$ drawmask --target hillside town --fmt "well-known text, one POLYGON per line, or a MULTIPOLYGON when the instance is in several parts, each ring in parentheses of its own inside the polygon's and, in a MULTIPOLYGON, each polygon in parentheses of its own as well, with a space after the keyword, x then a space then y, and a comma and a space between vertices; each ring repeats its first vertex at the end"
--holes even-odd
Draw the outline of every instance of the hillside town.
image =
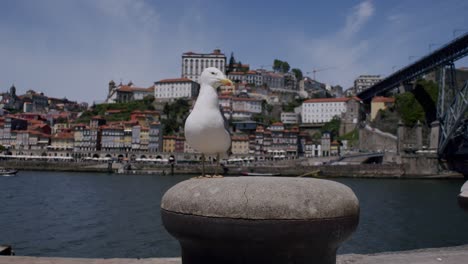
MULTIPOLYGON (((17 95, 17 88, 13 85, 5 92, 0 95, 1 112, 0 125, 0 141, 3 157, 39 157, 70 160, 92 159, 97 160, 156 160, 176 154, 186 160, 195 160, 199 158, 198 153, 185 142, 183 130, 184 121, 197 97, 199 88, 198 79, 204 68, 217 67, 233 82, 235 86, 222 86, 219 90, 219 104, 232 136, 232 145, 229 160, 238 161, 284 160, 338 156, 348 152, 358 151, 356 144, 356 129, 362 116, 361 101, 356 95, 382 79, 377 75, 361 75, 356 78, 354 86, 343 91, 342 87, 329 85, 315 80, 317 71, 313 71, 311 77, 296 68, 291 69, 287 62, 275 59, 271 69, 251 69, 249 65, 236 60, 232 52, 229 59, 219 48, 208 53, 184 52, 181 57, 181 73, 154 82, 150 87, 139 87, 132 82, 126 83, 109 81, 105 101, 101 104, 88 105, 63 98, 54 98, 30 89, 25 94, 17 95)), ((375 97, 371 105, 371 121, 379 111, 393 105, 396 100, 391 97, 375 97)))

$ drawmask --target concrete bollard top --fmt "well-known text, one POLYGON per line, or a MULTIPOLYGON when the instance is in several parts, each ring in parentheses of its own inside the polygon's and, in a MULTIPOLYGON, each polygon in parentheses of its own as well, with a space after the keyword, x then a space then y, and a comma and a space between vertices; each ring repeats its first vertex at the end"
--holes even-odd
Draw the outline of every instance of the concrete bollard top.
POLYGON ((290 220, 308 220, 338 218, 359 215, 359 203, 357 198, 349 187, 337 182, 327 180, 303 178, 269 177, 227 177, 225 178, 214 178, 192 179, 179 183, 166 192, 162 199, 161 208, 167 211, 183 214, 210 217, 259 220, 263 219, 290 220))

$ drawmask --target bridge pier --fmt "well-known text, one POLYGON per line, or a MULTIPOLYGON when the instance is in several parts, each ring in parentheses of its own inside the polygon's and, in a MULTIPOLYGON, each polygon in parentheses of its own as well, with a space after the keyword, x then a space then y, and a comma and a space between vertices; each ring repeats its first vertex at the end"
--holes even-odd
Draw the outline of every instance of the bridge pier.
POLYGON ((428 147, 432 150, 434 150, 438 151, 439 141, 440 124, 439 121, 435 121, 431 123, 430 142, 430 146, 428 147))

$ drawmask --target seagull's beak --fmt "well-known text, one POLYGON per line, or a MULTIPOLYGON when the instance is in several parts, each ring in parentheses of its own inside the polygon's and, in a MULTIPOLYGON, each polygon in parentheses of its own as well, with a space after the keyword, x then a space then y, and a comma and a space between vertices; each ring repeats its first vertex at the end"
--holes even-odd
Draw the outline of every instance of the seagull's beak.
POLYGON ((233 85, 232 81, 226 78, 225 79, 221 79, 220 81, 222 85, 228 86, 232 86, 233 85))

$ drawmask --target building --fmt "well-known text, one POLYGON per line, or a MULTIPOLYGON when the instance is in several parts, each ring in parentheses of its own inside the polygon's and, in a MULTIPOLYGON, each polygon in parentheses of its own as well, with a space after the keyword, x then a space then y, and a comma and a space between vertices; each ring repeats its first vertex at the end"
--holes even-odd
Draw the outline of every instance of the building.
POLYGON ((176 149, 176 141, 177 137, 175 136, 163 136, 163 147, 162 151, 168 153, 174 153, 176 149))
POLYGON ((148 151, 151 152, 159 152, 163 151, 162 144, 163 144, 162 129, 162 125, 158 122, 153 122, 149 124, 148 139, 148 151))
POLYGON ((90 120, 89 133, 89 150, 93 151, 97 151, 101 150, 101 133, 100 126, 104 125, 106 122, 106 120, 100 116, 95 116, 90 120))
POLYGON ((106 99, 106 103, 125 103, 138 100, 143 100, 147 96, 153 96, 155 88, 154 86, 147 88, 135 87, 131 82, 126 85, 120 84, 116 87, 115 84, 112 80, 109 83, 108 95, 106 99))
POLYGON ((380 110, 384 110, 395 103, 395 98, 379 96, 377 96, 373 98, 371 102, 371 121, 373 121, 375 119, 377 115, 380 110))
POLYGON ((221 53, 221 49, 215 49, 212 53, 202 54, 204 53, 185 52, 182 56, 182 71, 181 78, 187 78, 196 82, 199 82, 199 77, 202 72, 205 68, 212 67, 218 68, 221 72, 225 73, 226 69, 226 58, 225 54, 221 53))
POLYGON ((259 86, 263 85, 263 76, 261 72, 255 71, 250 71, 245 72, 239 71, 233 71, 228 73, 227 78, 234 82, 235 83, 240 83, 247 84, 250 86, 259 86))
POLYGON ((348 101, 346 103, 346 112, 344 112, 341 116, 341 121, 339 134, 344 135, 354 130, 358 124, 360 118, 362 102, 359 98, 355 97, 350 97, 348 101))
POLYGON ((183 137, 179 137, 179 136, 175 138, 175 141, 174 152, 179 153, 183 153, 185 149, 185 138, 183 137))
POLYGON ((49 149, 58 150, 63 150, 72 151, 74 148, 74 135, 72 132, 68 131, 62 131, 51 136, 51 144, 49 148, 49 149))
POLYGON ((249 152, 258 156, 264 156, 268 159, 290 159, 298 157, 298 147, 299 139, 298 141, 299 130, 296 126, 290 129, 286 129, 282 123, 278 122, 265 129, 261 126, 257 126, 254 137, 250 138, 249 147, 249 152))
POLYGON ((85 150, 87 149, 87 145, 89 141, 89 127, 84 124, 76 124, 72 129, 74 140, 74 151, 80 151, 85 150))
POLYGON ((382 80, 381 76, 379 75, 360 75, 354 82, 354 94, 356 95, 361 92, 365 90, 382 80))
POLYGON ((249 138, 245 136, 234 136, 230 139, 232 140, 232 144, 231 148, 232 154, 237 155, 245 155, 249 154, 249 138))
POLYGON ((322 155, 320 156, 326 157, 330 156, 331 148, 331 137, 330 133, 323 133, 321 140, 321 147, 322 155))
POLYGON ((341 98, 328 98, 310 99, 303 102, 301 115, 302 117, 302 123, 325 123, 330 121, 336 116, 341 118, 341 115, 347 111, 347 102, 352 99, 343 97, 341 98))
POLYGON ((6 116, 4 120, 3 133, 2 141, 1 144, 7 148, 13 145, 15 145, 16 141, 15 138, 12 133, 13 131, 26 130, 27 130, 28 126, 28 123, 26 119, 18 118, 10 116, 6 116))
POLYGON ((300 122, 300 118, 299 114, 292 112, 281 112, 281 114, 280 118, 282 123, 287 124, 297 124, 300 122))
MULTIPOLYGON (((16 88, 13 84, 8 91, 10 92, 3 93, 0 95, 1 97, 0 103, 1 107, 2 108, 14 110, 18 110, 22 109, 24 103, 22 99, 16 95, 16 88)), ((30 103, 31 112, 32 110, 32 103, 30 103)))
POLYGON ((266 72, 262 72, 262 77, 263 85, 266 85, 268 88, 273 89, 284 89, 285 85, 285 79, 283 75, 279 73, 270 72, 264 71, 266 72))
POLYGON ((32 107, 33 111, 39 112, 41 111, 45 111, 49 104, 48 103, 48 97, 46 96, 42 93, 38 93, 33 90, 28 90, 25 95, 21 96, 24 101, 28 101, 32 103, 32 107))
POLYGON ((124 144, 124 130, 123 126, 117 125, 105 125, 101 126, 101 134, 102 132, 101 141, 101 150, 106 151, 125 151, 124 144))
POLYGON ((174 100, 180 98, 186 98, 190 99, 198 96, 199 84, 192 80, 187 78, 179 78, 177 79, 166 79, 155 82, 154 87, 154 93, 155 99, 160 100, 174 100))
POLYGON ((253 114, 257 114, 262 113, 262 100, 246 97, 235 97, 222 95, 218 97, 220 106, 226 119, 241 120, 250 120, 253 114))

